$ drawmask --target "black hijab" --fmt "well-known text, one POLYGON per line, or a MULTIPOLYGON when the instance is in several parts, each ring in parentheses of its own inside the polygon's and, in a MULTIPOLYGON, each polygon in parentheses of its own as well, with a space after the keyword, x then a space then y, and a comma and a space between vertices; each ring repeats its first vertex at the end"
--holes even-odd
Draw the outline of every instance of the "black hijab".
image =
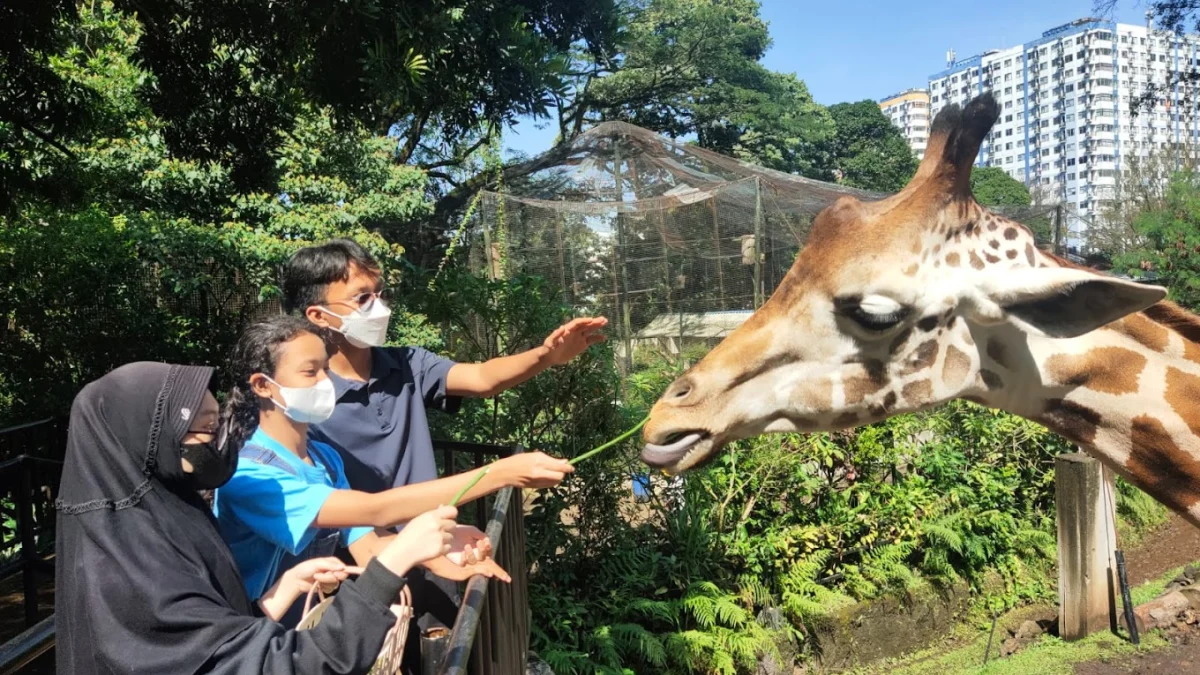
POLYGON ((59 675, 146 673, 155 675, 205 673, 233 674, 366 673, 394 619, 387 606, 404 582, 373 562, 358 583, 346 584, 316 629, 304 632, 288 631, 275 622, 253 617, 241 576, 204 499, 186 483, 179 446, 203 400, 213 369, 153 363, 131 363, 86 386, 74 400, 58 503, 56 574, 56 656, 59 675))

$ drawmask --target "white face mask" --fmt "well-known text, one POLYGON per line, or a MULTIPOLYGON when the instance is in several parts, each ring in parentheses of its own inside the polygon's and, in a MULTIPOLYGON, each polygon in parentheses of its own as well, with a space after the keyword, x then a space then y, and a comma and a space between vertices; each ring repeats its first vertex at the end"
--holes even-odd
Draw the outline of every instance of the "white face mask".
POLYGON ((336 403, 336 394, 332 380, 327 378, 309 387, 286 387, 267 377, 266 379, 279 387, 283 402, 270 399, 282 409, 289 418, 298 423, 307 424, 318 424, 327 420, 333 413, 336 403))
POLYGON ((324 307, 320 308, 338 317, 342 320, 342 327, 332 329, 344 335, 351 345, 360 348, 365 348, 382 346, 386 340, 391 314, 390 310, 380 299, 375 299, 366 310, 355 310, 347 315, 341 315, 324 307))

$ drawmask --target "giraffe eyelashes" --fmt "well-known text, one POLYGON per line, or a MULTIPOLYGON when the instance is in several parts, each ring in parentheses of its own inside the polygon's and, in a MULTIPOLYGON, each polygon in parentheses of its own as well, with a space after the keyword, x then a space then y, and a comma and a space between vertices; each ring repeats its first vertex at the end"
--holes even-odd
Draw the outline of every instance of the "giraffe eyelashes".
POLYGON ((885 332, 895 327, 905 320, 912 312, 911 308, 889 297, 877 295, 836 298, 834 304, 836 313, 850 319, 865 331, 874 334, 885 332))
POLYGON ((884 314, 875 314, 858 307, 844 314, 865 329, 874 332, 882 332, 894 327, 906 318, 908 312, 904 310, 898 310, 884 314))

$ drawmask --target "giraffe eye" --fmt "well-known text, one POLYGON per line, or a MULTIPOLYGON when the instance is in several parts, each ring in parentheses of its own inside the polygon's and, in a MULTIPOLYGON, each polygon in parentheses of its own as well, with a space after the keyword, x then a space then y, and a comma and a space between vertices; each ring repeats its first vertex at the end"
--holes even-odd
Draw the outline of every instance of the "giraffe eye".
POLYGON ((853 320, 865 329, 876 332, 882 332, 899 324, 907 315, 907 310, 903 308, 882 314, 870 312, 860 307, 856 307, 845 313, 847 317, 853 320))
POLYGON ((838 313, 852 320, 865 330, 871 332, 884 332, 896 326, 909 316, 911 309, 891 298, 879 295, 869 295, 865 297, 854 297, 835 300, 835 308, 838 313))

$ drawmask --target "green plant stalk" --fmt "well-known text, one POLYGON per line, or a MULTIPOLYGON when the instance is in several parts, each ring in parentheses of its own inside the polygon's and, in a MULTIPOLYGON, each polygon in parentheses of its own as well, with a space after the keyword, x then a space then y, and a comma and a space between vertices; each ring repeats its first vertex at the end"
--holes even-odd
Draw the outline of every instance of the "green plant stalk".
POLYGON ((568 464, 575 465, 598 454, 603 451, 626 440, 643 427, 650 418, 649 414, 637 424, 616 438, 606 443, 580 455, 570 460, 568 464))
POLYGON ((485 467, 479 471, 471 481, 459 490, 448 505, 456 507, 458 503, 466 493, 478 483, 489 471, 490 467, 485 467))

